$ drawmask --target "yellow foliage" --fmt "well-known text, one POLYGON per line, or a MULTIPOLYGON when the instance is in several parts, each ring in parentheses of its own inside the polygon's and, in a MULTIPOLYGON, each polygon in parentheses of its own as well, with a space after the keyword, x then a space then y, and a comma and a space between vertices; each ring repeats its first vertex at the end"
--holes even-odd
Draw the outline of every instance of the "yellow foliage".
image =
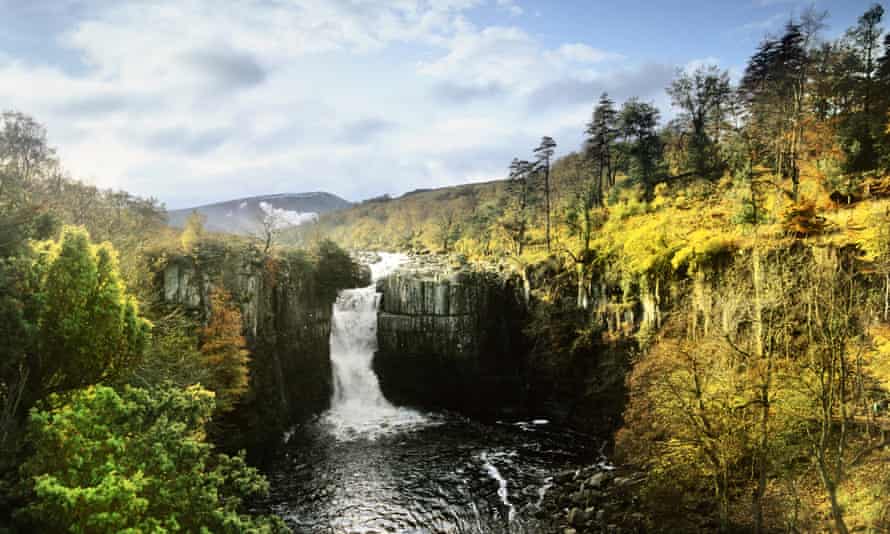
POLYGON ((203 238, 205 234, 205 228, 206 216, 205 216, 194 210, 187 220, 185 227, 181 235, 181 245, 184 251, 188 252, 192 252, 194 248, 203 238))
POLYGON ((890 204, 881 200, 868 200, 854 204, 846 209, 822 212, 826 220, 836 230, 824 240, 829 244, 839 248, 850 245, 855 245, 864 252, 863 260, 871 262, 890 257, 890 204))
POLYGON ((881 325, 871 328, 871 334, 874 348, 869 367, 874 376, 881 384, 885 389, 890 389, 890 326, 886 325, 881 325))
POLYGON ((710 264, 720 256, 734 251, 738 246, 738 241, 735 236, 716 232, 712 230, 699 229, 689 234, 687 244, 678 250, 670 262, 675 271, 686 265, 690 271, 696 271, 710 264))

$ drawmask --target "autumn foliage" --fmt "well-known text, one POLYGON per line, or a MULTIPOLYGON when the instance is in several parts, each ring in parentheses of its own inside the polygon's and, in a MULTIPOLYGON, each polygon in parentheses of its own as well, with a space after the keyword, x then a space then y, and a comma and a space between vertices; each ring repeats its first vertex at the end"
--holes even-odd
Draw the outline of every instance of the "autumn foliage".
POLYGON ((230 411, 247 390, 249 382, 249 373, 248 369, 249 353, 246 349, 246 341, 241 333, 242 325, 241 313, 231 301, 231 295, 225 290, 217 288, 211 292, 211 315, 207 325, 202 332, 202 342, 200 352, 210 376, 208 386, 216 392, 218 406, 221 411, 230 411))

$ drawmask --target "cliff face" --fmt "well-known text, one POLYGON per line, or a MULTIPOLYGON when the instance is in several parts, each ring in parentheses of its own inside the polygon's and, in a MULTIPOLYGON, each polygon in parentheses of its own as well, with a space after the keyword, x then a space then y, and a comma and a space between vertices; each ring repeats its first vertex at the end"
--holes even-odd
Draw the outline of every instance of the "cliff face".
POLYGON ((200 320, 206 320, 210 310, 210 293, 214 286, 221 285, 232 294, 232 300, 240 306, 244 332, 251 354, 251 388, 242 405, 239 416, 248 419, 247 424, 260 430, 280 427, 303 419, 326 408, 331 395, 332 384, 329 348, 332 308, 338 287, 327 287, 321 277, 326 267, 315 264, 303 257, 263 259, 256 251, 227 249, 211 253, 170 258, 158 277, 162 285, 161 293, 168 304, 178 305, 193 312, 200 320))
POLYGON ((373 362, 384 393, 392 402, 438 408, 443 407, 479 415, 489 415, 520 409, 525 401, 523 373, 527 344, 522 332, 526 311, 520 286, 513 280, 491 273, 472 271, 434 274, 406 270, 395 273, 378 283, 383 296, 378 323, 379 350, 373 362))

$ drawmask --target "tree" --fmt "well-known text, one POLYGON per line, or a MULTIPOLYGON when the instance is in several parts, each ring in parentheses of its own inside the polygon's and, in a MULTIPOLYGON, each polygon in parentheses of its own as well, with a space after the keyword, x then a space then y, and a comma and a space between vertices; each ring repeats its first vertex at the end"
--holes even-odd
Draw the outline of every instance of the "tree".
POLYGON ((597 205, 602 206, 604 197, 604 185, 614 186, 614 171, 612 163, 612 145, 617 135, 617 112, 614 107, 614 102, 609 98, 608 94, 604 92, 594 110, 592 119, 587 125, 585 132, 587 136, 585 143, 588 156, 596 162, 595 185, 593 190, 596 194, 595 201, 597 205))
POLYGON ((454 208, 449 206, 445 206, 439 212, 433 223, 433 234, 442 251, 446 253, 450 252, 455 242, 459 239, 461 228, 460 222, 454 208))
POLYGON ((268 493, 268 483, 257 470, 246 465, 243 455, 231 457, 222 454, 212 455, 213 446, 205 441, 205 428, 214 410, 214 394, 197 386, 149 390, 127 387, 120 393, 106 386, 94 386, 76 392, 65 402, 50 402, 58 407, 51 410, 32 410, 28 436, 35 452, 21 468, 35 499, 20 513, 34 531, 90 533, 95 532, 150 532, 173 531, 202 532, 263 532, 286 531, 279 519, 251 517, 243 512, 242 501, 246 497, 268 493))
POLYGON ((352 258, 345 250, 329 239, 324 239, 317 243, 312 251, 316 266, 315 271, 315 285, 318 289, 317 294, 319 301, 327 301, 331 303, 341 289, 353 287, 369 283, 361 265, 352 258))
POLYGON ((730 119, 727 125, 727 132, 726 140, 721 144, 722 158, 733 177, 737 182, 747 187, 748 193, 747 198, 743 198, 741 210, 736 217, 736 222, 743 223, 758 224, 764 220, 765 214, 761 208, 762 200, 760 173, 754 168, 761 159, 764 148, 754 124, 748 119, 745 107, 744 96, 736 90, 730 97, 727 104, 727 114, 730 119))
POLYGON ((249 382, 249 353, 246 349, 246 341, 242 334, 242 319, 240 311, 231 302, 231 295, 223 289, 214 288, 211 293, 211 309, 208 324, 202 331, 200 352, 210 377, 207 386, 216 394, 219 411, 231 411, 243 394, 247 391, 249 382))
MULTIPOLYGON (((595 228, 601 224, 600 217, 596 217, 594 213, 595 208, 602 205, 601 176, 594 179, 587 179, 590 163, 590 158, 577 154, 571 154, 565 158, 574 173, 574 186, 571 199, 566 211, 565 222, 569 229, 570 235, 578 239, 579 245, 576 251, 565 249, 566 254, 574 261, 577 278, 577 290, 576 307, 583 309, 588 309, 590 296, 590 289, 588 281, 588 275, 595 256, 591 244, 595 228)), ((602 170, 602 165, 597 162, 597 169, 602 170)))
POLYGON ((511 162, 507 188, 508 196, 499 224, 513 244, 513 251, 515 256, 521 256, 524 249, 530 217, 529 213, 533 200, 533 190, 531 180, 531 174, 534 168, 528 161, 515 158, 511 162))
POLYGON ((699 67, 691 72, 681 70, 667 89, 674 106, 682 110, 676 121, 682 125, 683 135, 687 137, 687 166, 701 176, 708 176, 719 168, 718 156, 716 146, 721 140, 721 132, 727 113, 728 102, 731 92, 728 73, 713 65, 699 67))
POLYGON ((551 249, 551 185, 550 181, 551 161, 556 145, 555 141, 549 136, 543 136, 538 147, 534 149, 537 160, 535 170, 544 173, 544 181, 543 183, 545 200, 546 242, 548 253, 551 249))
POLYGON ((274 245, 284 230, 291 226, 285 218, 285 211, 265 202, 261 202, 260 205, 261 210, 258 216, 258 226, 259 234, 257 237, 261 244, 264 256, 268 256, 271 252, 274 245))
POLYGON ((0 258, 0 472, 9 467, 1 460, 14 457, 8 448, 15 440, 21 419, 21 405, 28 402, 26 395, 29 376, 36 352, 37 330, 37 319, 40 307, 39 288, 39 279, 32 268, 33 258, 27 248, 19 253, 0 258))
POLYGON ((810 59, 809 51, 823 25, 824 15, 807 11, 800 22, 791 21, 786 24, 784 34, 778 39, 765 39, 748 62, 740 87, 747 100, 751 124, 764 136, 764 144, 772 148, 771 162, 776 175, 791 179, 792 185, 790 196, 795 202, 799 200, 800 171, 799 162, 803 132, 805 106, 808 87, 810 59))
POLYGON ((55 151, 48 146, 45 128, 28 116, 18 112, 7 111, 0 114, 0 207, 9 207, 9 205, 23 200, 23 196, 32 185, 36 178, 55 161, 55 151))
POLYGON ((859 70, 856 74, 860 76, 862 110, 865 115, 869 115, 872 109, 874 89, 873 85, 878 65, 878 52, 880 48, 883 29, 880 25, 884 12, 883 7, 879 4, 873 4, 865 13, 858 18, 857 26, 848 30, 847 37, 853 45, 853 50, 859 62, 859 70))
POLYGON ((850 465, 849 443, 853 414, 852 410, 858 403, 856 395, 861 393, 852 387, 857 367, 853 362, 862 329, 859 314, 862 304, 866 299, 857 281, 851 258, 838 257, 828 258, 826 262, 815 263, 803 272, 803 291, 799 294, 808 311, 803 326, 806 343, 806 352, 799 374, 800 397, 807 403, 815 423, 815 430, 806 433, 816 470, 828 497, 835 528, 840 534, 848 533, 843 510, 838 497, 839 485, 844 478, 850 465))
POLYGON ((185 227, 181 235, 180 241, 183 249, 189 253, 193 252, 197 244, 204 238, 205 232, 205 225, 207 217, 194 209, 186 221, 185 227))
POLYGON ((150 324, 139 316, 137 302, 125 292, 119 276, 116 252, 109 244, 92 245, 86 230, 74 227, 65 227, 58 242, 45 242, 39 246, 39 291, 41 307, 38 314, 36 337, 37 352, 30 363, 34 401, 49 393, 71 390, 119 377, 133 368, 142 357, 149 335, 150 324))
MULTIPOLYGON (((632 403, 627 416, 631 421, 639 420, 638 430, 648 434, 631 436, 620 434, 617 438, 619 447, 626 452, 632 447, 649 447, 651 466, 648 492, 656 496, 650 506, 658 507, 665 498, 660 496, 665 486, 676 492, 710 491, 709 504, 717 509, 721 533, 727 531, 729 524, 731 490, 744 470, 748 444, 747 414, 737 409, 738 399, 744 396, 733 352, 718 336, 712 335, 692 340, 675 331, 658 343, 634 369, 629 379, 632 403)), ((666 328, 680 327, 669 322, 666 328)))
POLYGON ((858 19, 856 26, 848 30, 846 36, 850 53, 851 64, 845 74, 849 79, 857 105, 845 115, 842 128, 845 139, 844 145, 847 152, 846 170, 850 173, 861 172, 873 169, 877 166, 877 157, 876 138, 882 134, 884 113, 873 113, 876 109, 875 97, 879 95, 874 84, 879 75, 878 69, 879 65, 878 57, 883 29, 880 25, 884 13, 883 6, 875 4, 858 19))
POLYGON ((125 378, 128 384, 137 387, 149 388, 168 383, 174 387, 183 388, 200 383, 208 388, 213 389, 212 374, 206 364, 199 349, 200 328, 192 318, 181 308, 176 308, 157 317, 152 317, 152 336, 143 361, 125 378))
POLYGON ((661 161, 662 151, 662 144, 656 130, 660 114, 657 108, 652 104, 641 102, 637 98, 632 98, 623 104, 619 117, 619 128, 622 134, 627 140, 631 157, 630 173, 632 178, 643 186, 648 199, 650 199, 658 178, 657 173, 661 161))

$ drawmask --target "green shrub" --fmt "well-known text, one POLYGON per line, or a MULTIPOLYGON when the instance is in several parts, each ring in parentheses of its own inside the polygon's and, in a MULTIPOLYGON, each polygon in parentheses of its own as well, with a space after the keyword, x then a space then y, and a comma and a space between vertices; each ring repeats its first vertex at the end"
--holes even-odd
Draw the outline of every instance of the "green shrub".
MULTIPOLYGON (((212 445, 206 442, 204 428, 215 408, 214 395, 198 386, 150 390, 128 387, 121 392, 105 386, 93 386, 73 393, 65 403, 52 410, 31 410, 29 438, 35 452, 22 467, 23 478, 33 492, 33 501, 20 514, 37 532, 92 532, 273 532, 284 528, 278 520, 252 517, 240 512, 244 496, 266 494, 269 485, 261 474, 246 464, 242 455, 233 457, 212 453, 212 445)), ((63 398, 55 397, 49 400, 59 405, 63 398)))

